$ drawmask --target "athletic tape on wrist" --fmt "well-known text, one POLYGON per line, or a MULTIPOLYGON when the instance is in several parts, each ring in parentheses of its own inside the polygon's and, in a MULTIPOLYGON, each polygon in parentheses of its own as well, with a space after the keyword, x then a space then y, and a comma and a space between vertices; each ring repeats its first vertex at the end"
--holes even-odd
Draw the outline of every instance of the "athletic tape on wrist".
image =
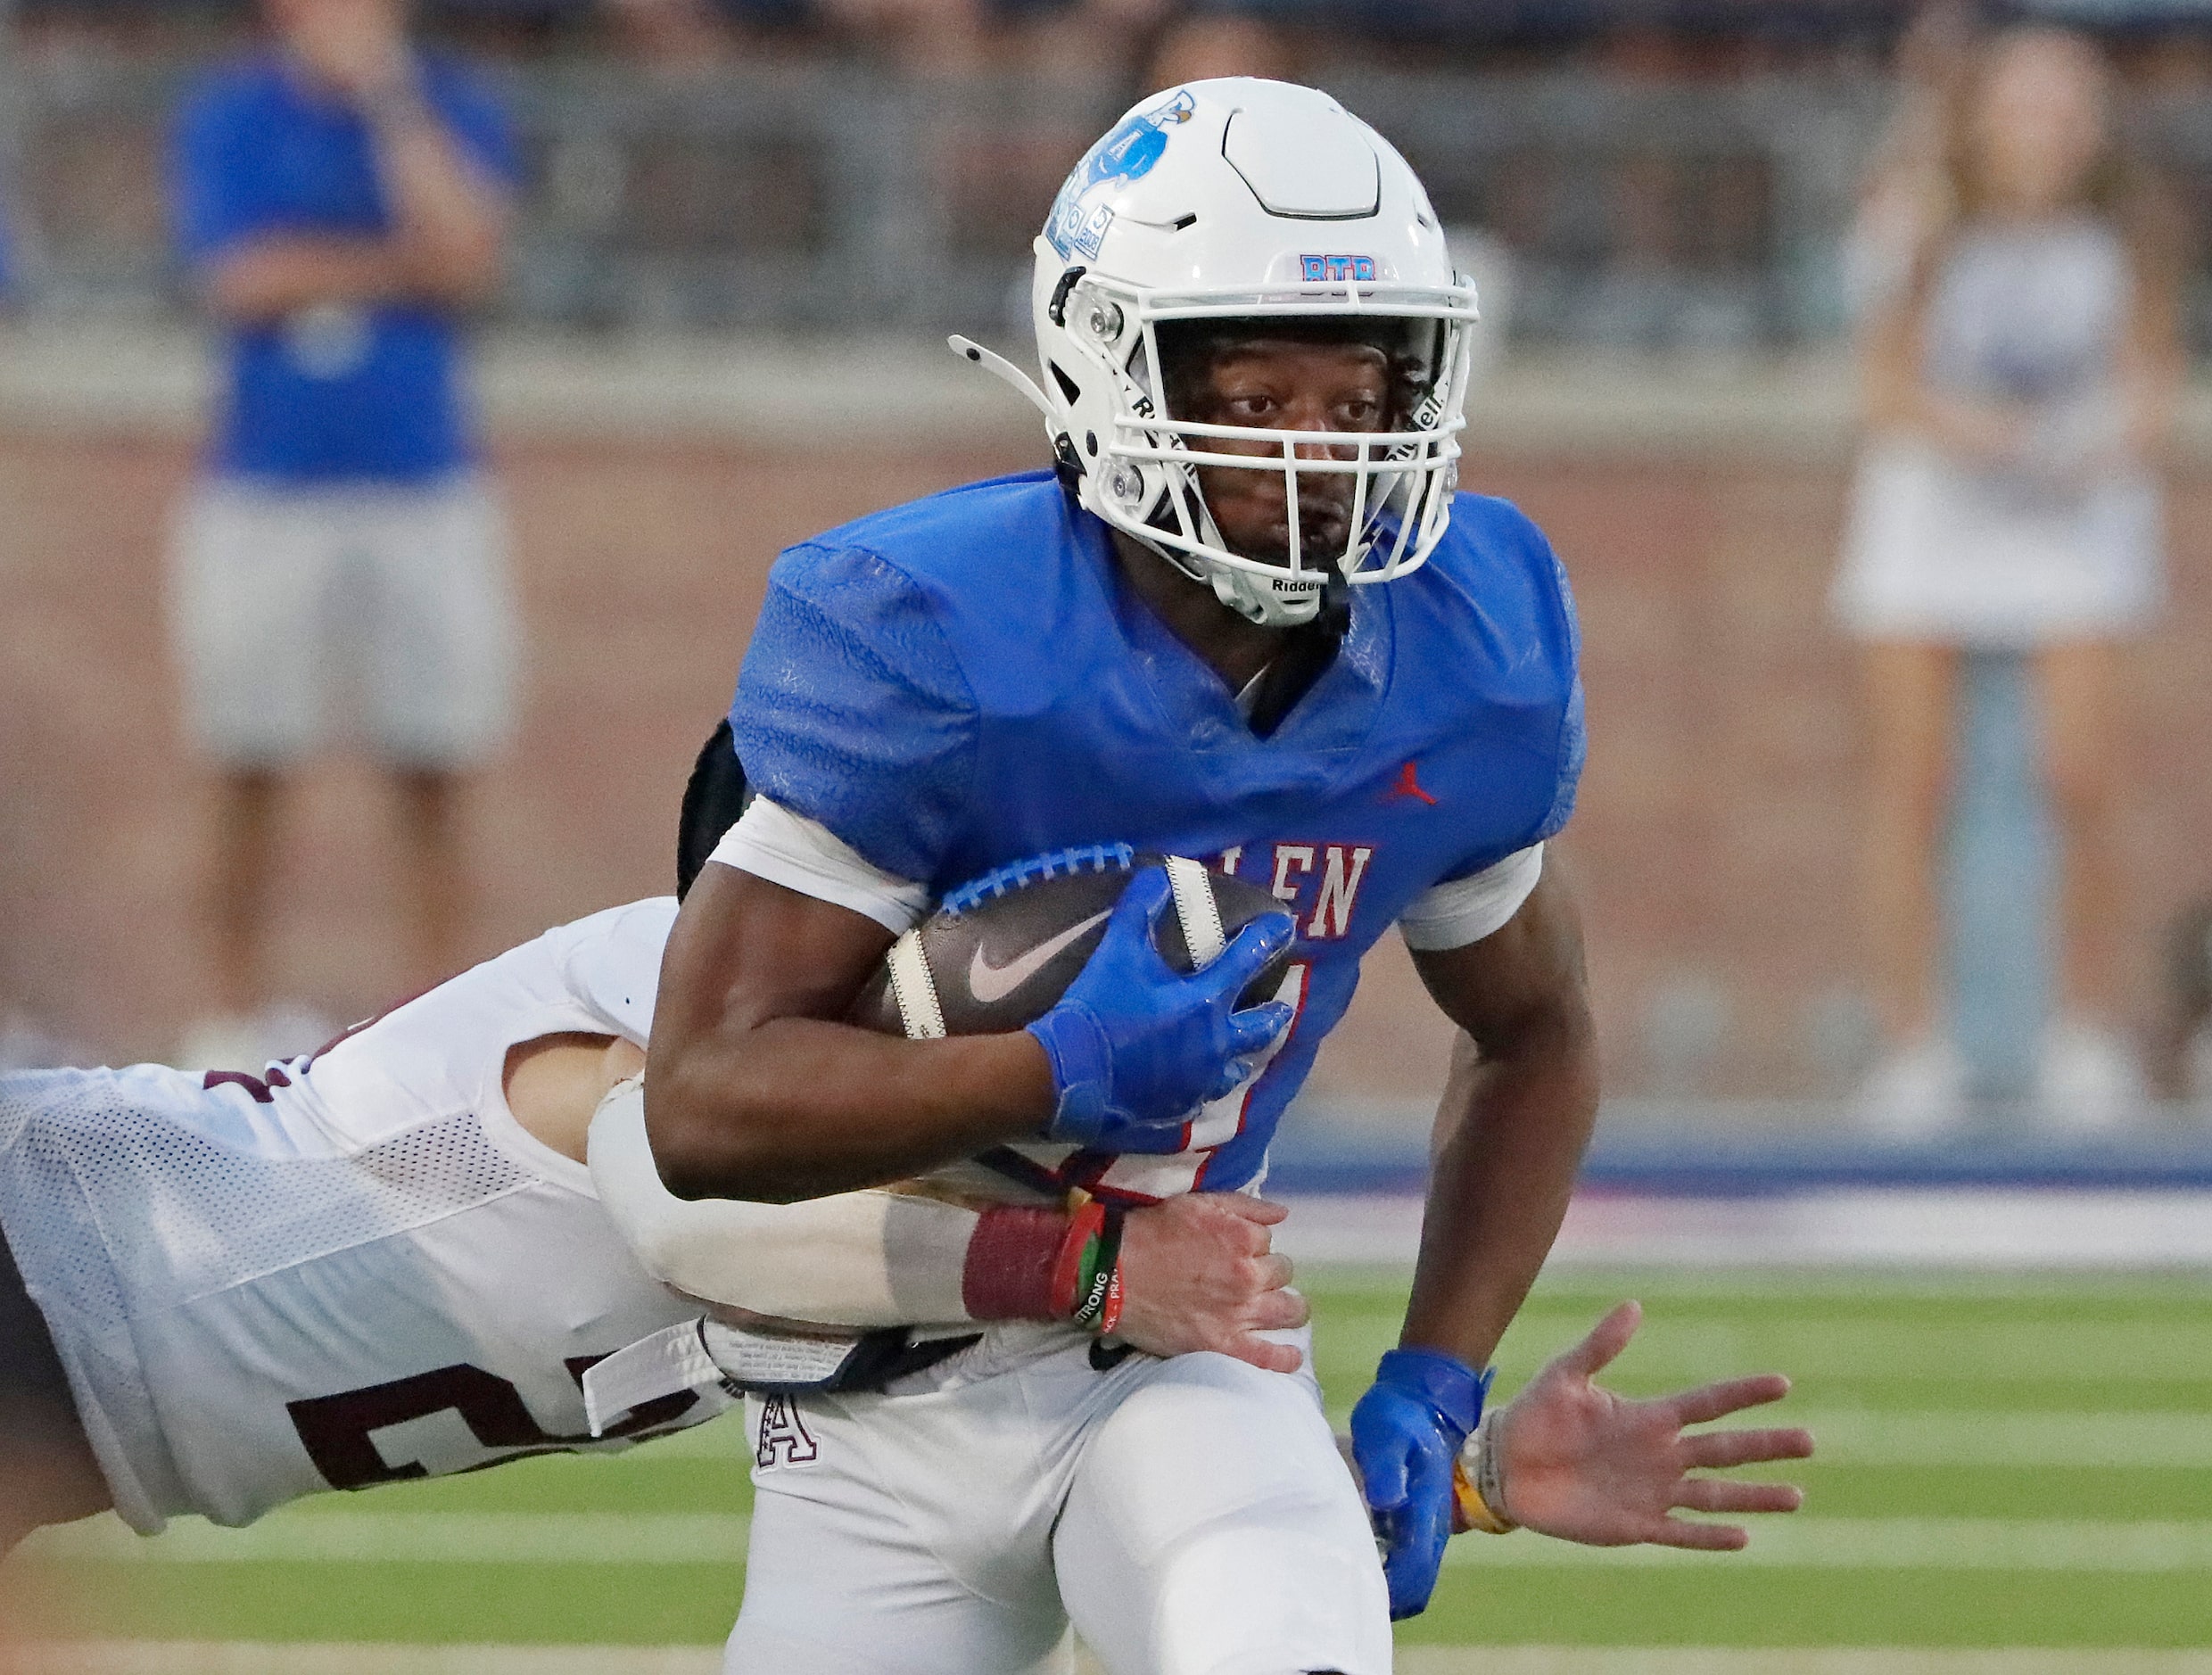
POLYGON ((1454 1465, 1453 1480, 1457 1531, 1468 1531, 1503 1535, 1522 1527, 1506 1513, 1501 1450, 1495 1444, 1494 1413, 1486 1413, 1454 1465))

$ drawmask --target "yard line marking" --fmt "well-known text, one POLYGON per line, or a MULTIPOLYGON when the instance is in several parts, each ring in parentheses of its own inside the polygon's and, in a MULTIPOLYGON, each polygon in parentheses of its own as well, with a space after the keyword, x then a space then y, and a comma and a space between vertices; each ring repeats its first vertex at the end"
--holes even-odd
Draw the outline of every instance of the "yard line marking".
POLYGON ((1816 1518, 1797 1518, 1754 1522, 1752 1546, 1737 1553, 1702 1554, 1654 1547, 1592 1549, 1540 1537, 1523 1542, 1454 1542, 1447 1550, 1447 1565, 1564 1568, 1632 1568, 1701 1564, 1754 1568, 2104 1573, 2212 1572, 2212 1522, 1816 1518))
POLYGON ((740 1514, 702 1514, 538 1513, 425 1514, 304 1511, 281 1512, 244 1529, 228 1529, 183 1518, 157 1538, 138 1538, 118 1520, 105 1517, 37 1533, 24 1549, 46 1559, 164 1564, 353 1564, 357 1563, 673 1564, 739 1565, 743 1560, 750 1520, 740 1514))
POLYGON ((1401 1647, 1395 1655, 1398 1675, 2212 1675, 2212 1652, 2070 1648, 1964 1649, 1906 1647, 1798 1648, 1737 1647, 1401 1647))
MULTIPOLYGON (((1805 1410, 1788 1404, 1747 1413, 1729 1422, 1731 1425, 1792 1425, 1814 1431, 1822 1463, 1868 1465, 2068 1466, 2119 1469, 2212 1469, 2212 1402, 2207 1411, 2042 1411, 2033 1410, 1845 1408, 1805 1410)), ((725 1419, 653 1440, 648 1450, 572 1456, 588 1468, 634 1471, 640 1462, 656 1464, 702 1458, 750 1459, 754 1447, 742 1424, 725 1419)), ((1340 1429, 1348 1418, 1349 1407, 1341 1407, 1331 1413, 1340 1429)))
MULTIPOLYGON (((2175 1331, 2169 1323, 2027 1322, 1977 1323, 1870 1319, 1671 1322, 1656 1318, 1622 1358, 1624 1366, 1642 1371, 1704 1376, 1769 1364, 1796 1377, 1963 1381, 1992 1379, 2106 1384, 2152 1381, 2199 1382, 2212 1385, 2212 1333, 2175 1331)), ((1562 1347, 1579 1340, 1594 1322, 1587 1313, 1530 1310, 1516 1322, 1509 1344, 1562 1347)))
POLYGON ((2212 1469, 2212 1414, 2186 1412, 2048 1412, 2018 1411, 1845 1410, 1795 1412, 1785 1406, 1740 1416, 1734 1423, 1802 1425, 1814 1433, 1821 1463, 1884 1466, 1911 1465, 2191 1470, 2212 1469))
MULTIPOLYGON (((1526 1646, 1491 1647, 1408 1646, 1396 1653, 1399 1675, 2212 1675, 2212 1652, 2081 1648, 1759 1647, 1583 1647, 1526 1646)), ((723 1657, 720 1646, 532 1646, 92 1641, 0 1651, 0 1668, 25 1675, 719 1675, 723 1657)), ((1084 1675, 1097 1675, 1097 1664, 1085 1657, 1077 1664, 1084 1675)))
POLYGON ((0 1646, 0 1671, 23 1675, 719 1675, 723 1657, 720 1646, 520 1646, 484 1645, 422 1646, 380 1643, 307 1643, 88 1641, 44 1644, 12 1650, 0 1646))
MULTIPOLYGON (((280 1513, 247 1531, 229 1531, 182 1520, 162 1537, 140 1539, 110 1517, 35 1536, 36 1551, 47 1559, 162 1564, 562 1564, 738 1566, 742 1561, 748 1520, 735 1514, 280 1513)), ((2212 1572, 2212 1522, 2125 1522, 1797 1517, 1755 1523, 1753 1546, 1737 1554, 1713 1555, 1649 1547, 1593 1549, 1532 1535, 1517 1541, 1462 1540, 1448 1548, 1448 1564, 1551 1568, 1622 1568, 1715 1564, 1741 1568, 2143 1573, 2212 1572)))
MULTIPOLYGON (((2212 1411, 2073 1411, 1855 1408, 1809 1409, 1785 1403, 1746 1411, 1704 1430, 1722 1431, 1783 1426, 1810 1430, 1817 1441, 1816 1461, 1822 1465, 2012 1468, 2082 1467, 2111 1470, 2212 1470, 2212 1411)), ((1332 1424, 1341 1432, 1349 1423, 1349 1404, 1328 1408, 1332 1424)))

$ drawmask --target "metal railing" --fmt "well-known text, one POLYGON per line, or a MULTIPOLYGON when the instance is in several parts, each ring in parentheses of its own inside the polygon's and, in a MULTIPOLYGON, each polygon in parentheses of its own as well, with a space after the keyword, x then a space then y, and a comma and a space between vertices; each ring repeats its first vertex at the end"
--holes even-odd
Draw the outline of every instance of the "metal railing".
MULTIPOLYGON (((1010 318, 1034 233, 1065 169, 1127 101, 1127 89, 1109 81, 919 83, 830 63, 670 79, 618 62, 541 64, 495 70, 524 134, 529 169, 502 314, 512 319, 590 327, 985 327, 1010 318)), ((1837 252, 1858 177, 1889 106, 1886 84, 1869 78, 1763 78, 1694 87, 1630 83, 1579 73, 1479 77, 1350 71, 1322 80, 1401 146, 1424 178, 1447 224, 1488 227, 1513 252, 1517 337, 1650 346, 1782 346, 1830 334, 1842 322, 1837 252)), ((192 67, 78 60, 19 62, 0 159, 13 152, 19 219, 31 229, 32 307, 59 311, 172 309, 180 299, 166 236, 161 173, 164 121, 192 67)), ((2167 153, 2191 164, 2185 180, 2212 177, 2212 112, 2182 105, 2150 113, 2167 153)))

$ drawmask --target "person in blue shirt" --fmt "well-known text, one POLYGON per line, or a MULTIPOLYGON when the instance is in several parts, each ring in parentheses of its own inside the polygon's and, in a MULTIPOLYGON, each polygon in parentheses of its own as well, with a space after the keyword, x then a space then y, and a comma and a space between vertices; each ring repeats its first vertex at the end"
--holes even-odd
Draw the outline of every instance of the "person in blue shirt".
MULTIPOLYGON (((954 347, 1017 384, 1044 412, 1057 468, 979 483, 875 515, 792 548, 775 566, 729 717, 753 801, 717 846, 669 939, 636 1130, 676 1197, 787 1201, 887 1183, 961 1201, 1099 1204, 1097 1243, 1069 1248, 1062 1324, 1010 1329, 879 1388, 831 1379, 754 1403, 755 1502, 745 1596, 728 1666, 797 1675, 896 1666, 904 1675, 1063 1669, 1069 1621, 1111 1675, 1385 1675, 1392 1620, 1424 1609, 1453 1529, 1512 1530, 1517 1504, 1484 1413, 1490 1357, 1556 1237, 1597 1106, 1597 1063, 1572 893, 1543 849, 1570 815, 1585 750, 1575 622, 1564 573, 1539 529, 1506 503, 1455 492, 1473 308, 1418 180, 1375 132, 1315 90, 1239 78, 1184 85, 1137 107, 1077 166, 1037 241, 1033 294, 1043 384, 961 338, 954 347), (1115 1210, 1184 1192, 1256 1190, 1275 1126, 1354 991, 1361 956, 1394 924, 1461 1042, 1442 1100, 1421 1256, 1403 1332, 1350 1420, 1364 1498, 1333 1448, 1293 1304, 1267 1363, 1134 1355, 1110 1336, 1115 1210), (923 980, 897 939, 957 886, 1008 887, 1051 864, 1101 865, 1108 846, 1193 859, 1260 885, 1281 903, 1184 977, 1155 952, 1150 928, 1171 911, 1201 945, 1162 867, 1135 868, 1085 970, 1027 1030, 929 1040, 871 1034, 844 1021, 888 953, 902 1000, 923 980), (1283 953, 1289 966, 1265 1000, 1239 997, 1283 953)), ((1741 1529, 1661 1518, 1555 1531, 1581 1539, 1736 1547, 1741 1529)), ((1702 1511, 1788 1510, 1794 1489, 1736 1482, 1671 1491, 1702 1511)), ((607 1108, 592 1130, 593 1163, 633 1131, 607 1108)))
POLYGON ((458 64, 410 51, 398 0, 268 0, 269 47, 211 70, 188 95, 175 122, 169 168, 177 240, 222 350, 222 395, 200 477, 180 517, 173 557, 172 615, 191 733, 220 772, 210 913, 217 950, 213 1015, 186 1054, 207 1060, 301 1045, 256 1040, 254 1020, 272 1002, 263 941, 276 820, 285 788, 304 758, 333 741, 359 737, 390 770, 400 812, 412 961, 426 981, 452 969, 465 901, 456 803, 459 775, 497 747, 511 729, 517 646, 500 516, 484 483, 462 382, 464 316, 497 288, 516 153, 506 116, 487 88, 458 64))

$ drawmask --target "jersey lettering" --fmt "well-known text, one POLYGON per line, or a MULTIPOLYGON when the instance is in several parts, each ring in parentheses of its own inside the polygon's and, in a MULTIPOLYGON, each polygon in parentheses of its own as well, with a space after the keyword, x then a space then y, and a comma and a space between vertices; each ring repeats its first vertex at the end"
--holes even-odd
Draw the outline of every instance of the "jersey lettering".
POLYGON ((1325 846, 1322 877, 1314 913, 1304 932, 1308 938, 1341 938, 1349 932, 1357 895, 1368 862, 1374 852, 1372 846, 1349 846, 1332 844, 1325 846))
MULTIPOLYGON (((308 1454, 331 1488, 350 1490, 483 1467, 538 1454, 569 1452, 607 1439, 631 1438, 666 1424, 697 1405, 697 1395, 686 1390, 645 1404, 600 1438, 549 1433, 539 1425, 512 1383, 480 1368, 463 1363, 353 1391, 289 1402, 285 1408, 308 1454)), ((564 1365, 575 1381, 601 1357, 569 1358, 564 1365)))
POLYGON ((1315 845, 1279 844, 1274 849, 1275 866, 1271 891, 1275 897, 1286 904, 1294 904, 1302 892, 1304 877, 1311 874, 1316 853, 1315 845), (1291 882, 1288 876, 1294 868, 1300 876, 1300 882, 1291 882))
POLYGON ((805 1426, 797 1407, 788 1395, 773 1394, 763 1398, 755 1456, 757 1465, 763 1469, 810 1464, 818 1457, 819 1447, 805 1426))

